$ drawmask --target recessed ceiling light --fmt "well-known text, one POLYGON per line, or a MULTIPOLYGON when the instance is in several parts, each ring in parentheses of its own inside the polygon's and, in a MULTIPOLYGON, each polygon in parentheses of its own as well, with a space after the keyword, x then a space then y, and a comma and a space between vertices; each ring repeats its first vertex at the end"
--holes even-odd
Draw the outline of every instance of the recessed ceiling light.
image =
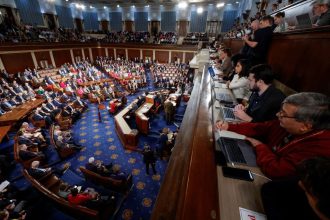
POLYGON ((102 7, 105 9, 107 9, 107 6, 102 7))
POLYGON ((236 4, 239 4, 238 0, 237 2, 236 0, 236 4))
POLYGON ((187 2, 183 1, 184 2, 180 2, 178 5, 178 6, 180 9, 184 9, 187 8, 188 4, 187 2))
POLYGON ((119 6, 121 5, 117 5, 117 8, 121 7, 119 6))
POLYGON ((198 15, 199 14, 203 13, 203 8, 202 7, 198 7, 197 10, 198 15))
POLYGON ((219 3, 215 6, 218 8, 222 7, 226 4, 222 3, 219 3))

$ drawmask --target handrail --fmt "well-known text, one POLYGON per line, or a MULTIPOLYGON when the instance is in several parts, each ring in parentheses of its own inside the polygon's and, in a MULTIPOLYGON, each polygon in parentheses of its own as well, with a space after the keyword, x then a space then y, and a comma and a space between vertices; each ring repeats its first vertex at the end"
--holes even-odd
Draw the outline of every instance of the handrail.
POLYGON ((178 136, 167 169, 152 215, 151 219, 155 220, 162 219, 174 219, 178 220, 185 219, 219 219, 218 208, 216 167, 215 163, 214 152, 212 128, 212 124, 209 118, 210 89, 209 82, 210 78, 205 67, 203 73, 196 76, 194 82, 194 86, 178 136))

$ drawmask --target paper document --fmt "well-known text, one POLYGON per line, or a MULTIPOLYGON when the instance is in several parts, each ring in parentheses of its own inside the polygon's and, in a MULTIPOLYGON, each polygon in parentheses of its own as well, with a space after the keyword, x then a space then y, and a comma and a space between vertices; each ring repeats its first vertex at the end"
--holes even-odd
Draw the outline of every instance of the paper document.
POLYGON ((219 130, 221 131, 218 130, 219 137, 231 138, 235 139, 239 139, 243 140, 247 137, 244 135, 242 135, 231 131, 223 130, 219 130))
POLYGON ((265 220, 267 219, 265 215, 261 213, 256 212, 246 209, 239 207, 240 217, 241 220, 265 220))
POLYGON ((10 183, 10 182, 6 180, 4 181, 0 184, 0 191, 3 191, 10 183))

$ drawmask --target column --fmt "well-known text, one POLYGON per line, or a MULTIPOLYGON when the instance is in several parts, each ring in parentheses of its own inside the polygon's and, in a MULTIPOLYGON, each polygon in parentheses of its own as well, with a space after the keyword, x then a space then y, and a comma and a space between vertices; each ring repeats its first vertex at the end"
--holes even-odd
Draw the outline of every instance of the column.
POLYGON ((170 49, 169 54, 169 59, 168 63, 171 63, 172 51, 170 49))
POLYGON ((76 63, 75 62, 75 58, 73 52, 73 51, 74 50, 70 49, 70 53, 72 61, 72 64, 76 63))
POLYGON ((106 57, 110 57, 108 55, 108 48, 106 47, 107 48, 103 48, 105 49, 105 53, 106 57))
POLYGON ((140 60, 144 58, 143 57, 142 49, 140 49, 140 60))
POLYGON ((85 60, 85 55, 83 47, 81 50, 82 54, 82 59, 85 60))
POLYGON ((128 49, 126 47, 125 52, 126 56, 126 60, 128 60, 128 49))
POLYGON ((186 56, 186 52, 183 52, 183 56, 182 63, 183 63, 187 62, 185 60, 186 56))
POLYGON ((55 61, 53 55, 52 50, 49 51, 52 64, 52 65, 55 69, 56 66, 55 61))
POLYGON ((34 52, 31 52, 32 59, 36 70, 38 68, 38 64, 36 59, 35 54, 34 52))
POLYGON ((114 59, 117 59, 116 50, 116 48, 114 48, 114 59))
POLYGON ((0 70, 4 70, 5 68, 2 61, 1 56, 0 58, 0 70))
POLYGON ((153 51, 153 60, 155 60, 155 48, 153 51))
POLYGON ((87 48, 89 49, 90 60, 91 64, 93 62, 93 58, 92 49, 91 48, 87 48))

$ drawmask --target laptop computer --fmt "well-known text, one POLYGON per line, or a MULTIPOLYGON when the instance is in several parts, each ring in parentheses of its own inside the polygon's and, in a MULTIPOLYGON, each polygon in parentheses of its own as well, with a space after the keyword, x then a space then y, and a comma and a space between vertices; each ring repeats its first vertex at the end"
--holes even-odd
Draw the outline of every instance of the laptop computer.
POLYGON ((234 114, 234 110, 233 108, 229 108, 227 107, 221 106, 223 117, 225 121, 230 121, 239 120, 234 114))
POLYGON ((217 141, 225 158, 228 163, 241 164, 247 165, 250 166, 255 167, 257 166, 256 161, 256 156, 252 146, 245 140, 228 138, 226 137, 220 137, 217 141))
POLYGON ((297 21, 298 25, 297 24, 298 28, 311 28, 312 26, 311 18, 310 17, 308 13, 304 13, 306 14, 303 14, 296 16, 297 21))
POLYGON ((208 71, 212 79, 213 78, 215 77, 215 73, 213 67, 208 67, 208 71))
POLYGON ((217 93, 215 94, 216 98, 215 96, 216 100, 217 100, 222 103, 226 103, 233 104, 234 102, 234 101, 231 95, 227 93, 217 93))

